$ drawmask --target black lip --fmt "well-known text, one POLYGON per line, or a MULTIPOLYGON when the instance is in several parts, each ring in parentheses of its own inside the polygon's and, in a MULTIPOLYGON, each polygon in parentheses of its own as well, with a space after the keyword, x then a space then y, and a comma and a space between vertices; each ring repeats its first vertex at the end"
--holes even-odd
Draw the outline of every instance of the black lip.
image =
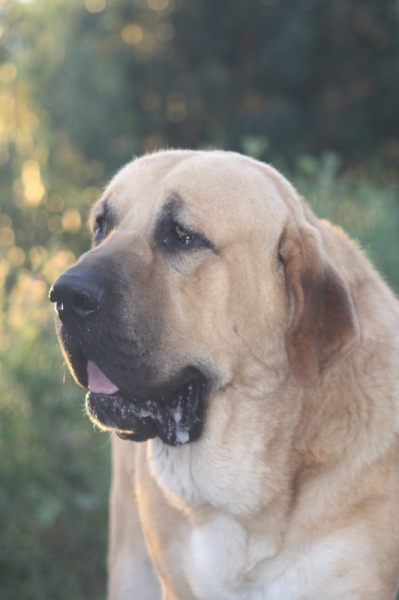
POLYGON ((78 263, 62 275, 53 286, 50 298, 56 305, 56 323, 57 333, 68 365, 77 382, 88 389, 88 360, 92 361, 118 387, 118 392, 111 395, 89 392, 86 397, 87 412, 92 421, 104 429, 114 430, 121 438, 139 441, 160 437, 166 444, 177 446, 196 440, 201 434, 204 418, 206 389, 211 381, 192 365, 165 368, 159 347, 160 331, 158 313, 154 310, 150 311, 142 296, 137 296, 137 313, 133 315, 134 328, 129 320, 116 321, 108 315, 124 314, 123 298, 118 290, 121 286, 125 292, 131 287, 130 278, 120 279, 127 285, 115 286, 103 266, 99 268, 92 264, 85 268, 78 263))
POLYGON ((140 401, 126 397, 119 392, 111 395, 89 392, 86 397, 86 409, 91 420, 102 428, 114 430, 120 438, 136 441, 143 441, 159 436, 163 442, 172 446, 178 446, 197 440, 202 432, 205 410, 205 379, 200 373, 197 378, 186 382, 170 394, 154 400, 140 401))
MULTIPOLYGON (((100 352, 106 346, 101 343, 90 353, 90 357, 109 378, 119 387, 119 391, 113 395, 89 392, 86 396, 86 409, 90 419, 102 429, 114 430, 121 438, 136 441, 143 441, 159 436, 163 442, 172 446, 177 446, 197 440, 202 432, 205 415, 206 400, 211 382, 199 369, 193 366, 187 366, 168 380, 154 385, 154 377, 151 373, 152 367, 147 372, 144 365, 132 372, 131 369, 124 369, 123 360, 115 362, 114 354, 100 352), (176 424, 176 406, 181 410, 181 420, 176 424)), ((88 388, 87 364, 88 360, 84 333, 72 319, 66 323, 56 318, 57 333, 64 351, 64 355, 77 382, 83 387, 88 388)), ((129 359, 129 364, 134 364, 134 359, 129 359)))

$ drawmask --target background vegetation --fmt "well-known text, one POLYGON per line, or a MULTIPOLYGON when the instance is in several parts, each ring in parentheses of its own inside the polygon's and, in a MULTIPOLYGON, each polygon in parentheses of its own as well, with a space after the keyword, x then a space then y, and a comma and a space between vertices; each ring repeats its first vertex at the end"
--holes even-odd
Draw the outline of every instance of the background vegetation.
POLYGON ((4 600, 91 600, 104 598, 109 474, 109 436, 94 432, 83 412, 83 390, 77 388, 63 366, 53 331, 51 306, 46 299, 50 283, 89 246, 85 225, 90 205, 113 172, 134 155, 161 147, 225 148, 240 151, 273 163, 293 179, 319 215, 329 217, 356 237, 392 286, 399 291, 399 12, 396 0, 91 0, 0 0, 0 515, 0 597, 4 600))

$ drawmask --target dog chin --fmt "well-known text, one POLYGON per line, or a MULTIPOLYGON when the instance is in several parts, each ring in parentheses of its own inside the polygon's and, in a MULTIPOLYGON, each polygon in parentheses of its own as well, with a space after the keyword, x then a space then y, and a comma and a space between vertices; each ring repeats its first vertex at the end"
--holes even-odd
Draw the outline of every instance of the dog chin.
POLYGON ((173 392, 160 398, 143 401, 126 397, 119 391, 112 394, 97 393, 90 390, 86 397, 86 410, 91 420, 102 429, 111 430, 123 439, 135 441, 143 441, 157 437, 170 446, 179 446, 197 440, 202 432, 205 414, 205 380, 203 376, 199 377, 182 385, 173 392))

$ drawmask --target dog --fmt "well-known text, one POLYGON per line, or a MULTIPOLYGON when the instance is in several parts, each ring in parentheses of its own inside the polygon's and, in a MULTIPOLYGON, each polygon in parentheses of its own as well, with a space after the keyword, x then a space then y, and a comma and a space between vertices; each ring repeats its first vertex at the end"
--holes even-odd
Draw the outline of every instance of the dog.
POLYGON ((393 600, 399 582, 399 302, 356 245, 341 230, 317 219, 291 184, 271 166, 232 152, 169 150, 147 155, 128 164, 114 177, 92 212, 93 247, 57 280, 49 295, 55 305, 57 334, 67 362, 77 382, 87 390, 86 407, 91 420, 102 429, 113 432, 113 477, 110 505, 109 600, 393 600))

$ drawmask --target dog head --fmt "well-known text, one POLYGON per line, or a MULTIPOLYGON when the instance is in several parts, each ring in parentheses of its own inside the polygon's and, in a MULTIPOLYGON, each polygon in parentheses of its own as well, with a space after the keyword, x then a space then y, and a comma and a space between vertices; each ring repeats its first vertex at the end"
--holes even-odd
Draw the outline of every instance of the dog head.
POLYGON ((348 288, 329 259, 319 229, 306 218, 306 209, 291 185, 272 168, 234 153, 213 152, 169 151, 147 156, 128 164, 112 181, 92 212, 93 247, 57 280, 49 296, 55 304, 57 331, 66 360, 78 383, 88 388, 87 409, 91 419, 104 428, 114 430, 121 437, 138 441, 158 436, 167 444, 178 445, 197 440, 201 434, 206 417, 206 408, 216 391, 234 384, 252 364, 262 365, 264 376, 275 386, 291 375, 299 385, 316 385, 325 370, 341 360, 353 349, 357 339, 357 322, 348 288))

